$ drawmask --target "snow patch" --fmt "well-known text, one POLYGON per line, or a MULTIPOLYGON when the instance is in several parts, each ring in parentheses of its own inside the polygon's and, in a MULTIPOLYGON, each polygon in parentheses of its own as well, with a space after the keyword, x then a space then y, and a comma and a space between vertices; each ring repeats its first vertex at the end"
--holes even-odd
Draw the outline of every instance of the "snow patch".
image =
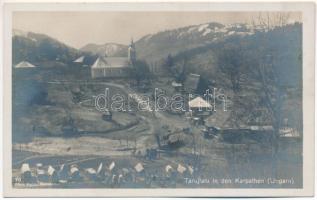
POLYGON ((188 33, 190 33, 194 31, 194 29, 195 31, 197 27, 195 26, 190 28, 189 28, 187 32, 188 33))
POLYGON ((210 33, 211 33, 211 29, 207 28, 202 35, 205 36, 210 33))
POLYGON ((201 32, 206 29, 209 25, 210 24, 202 24, 204 25, 200 25, 198 28, 198 31, 201 32))

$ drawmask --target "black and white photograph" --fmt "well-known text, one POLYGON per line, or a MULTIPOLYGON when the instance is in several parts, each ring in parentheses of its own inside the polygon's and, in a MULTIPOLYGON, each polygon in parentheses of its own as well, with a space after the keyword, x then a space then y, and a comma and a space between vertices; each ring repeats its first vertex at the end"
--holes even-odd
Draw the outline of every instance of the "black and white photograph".
MULTIPOLYGON (((51 8, 32 4, 24 9, 10 10, 10 26, 4 26, 9 36, 6 44, 10 44, 8 61, 10 65, 4 65, 4 71, 9 74, 10 99, 7 107, 10 132, 3 133, 10 135, 5 151, 10 151, 8 187, 18 191, 50 191, 54 197, 54 190, 99 189, 133 189, 160 189, 164 197, 164 189, 241 189, 300 190, 311 187, 306 184, 304 171, 312 176, 309 180, 313 179, 312 163, 305 164, 304 157, 313 160, 313 151, 307 152, 304 148, 315 148, 305 139, 314 137, 314 130, 313 113, 308 115, 304 105, 314 105, 314 65, 314 52, 308 53, 312 45, 304 46, 307 41, 307 32, 307 16, 304 8, 315 4, 285 3, 277 9, 258 9, 262 3, 255 3, 255 10, 183 9, 181 3, 173 9, 150 10, 135 4, 135 9, 120 9, 122 5, 113 4, 113 10, 108 9, 112 3, 103 3, 104 9, 59 9, 59 4, 51 8)), ((107 192, 95 196, 112 196, 107 192)), ((308 41, 315 41, 313 36, 308 41)))

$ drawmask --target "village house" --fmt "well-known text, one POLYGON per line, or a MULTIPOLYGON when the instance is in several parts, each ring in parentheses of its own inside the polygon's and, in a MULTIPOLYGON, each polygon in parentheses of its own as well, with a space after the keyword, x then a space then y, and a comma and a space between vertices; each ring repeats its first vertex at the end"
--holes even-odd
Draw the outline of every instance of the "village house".
POLYGON ((15 68, 34 68, 37 67, 29 62, 25 61, 24 61, 22 61, 16 65, 15 64, 15 68))
POLYGON ((204 124, 204 119, 212 114, 212 105, 201 97, 196 97, 196 98, 188 102, 188 106, 189 108, 190 114, 195 125, 196 124, 204 124))
POLYGON ((112 78, 127 77, 129 74, 129 69, 133 64, 136 60, 136 56, 135 45, 132 39, 130 46, 129 44, 128 53, 128 57, 113 57, 99 56, 91 67, 91 74, 92 78, 112 78))

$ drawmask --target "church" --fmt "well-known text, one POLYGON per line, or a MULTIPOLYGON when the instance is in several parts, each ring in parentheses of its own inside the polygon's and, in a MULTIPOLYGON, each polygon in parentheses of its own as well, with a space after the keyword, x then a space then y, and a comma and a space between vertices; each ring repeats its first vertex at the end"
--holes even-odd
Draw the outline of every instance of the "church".
POLYGON ((132 39, 131 43, 128 48, 128 57, 113 57, 99 56, 91 67, 91 74, 92 78, 114 78, 127 77, 129 74, 129 68, 132 67, 133 63, 135 63, 136 59, 136 54, 135 45, 132 39))

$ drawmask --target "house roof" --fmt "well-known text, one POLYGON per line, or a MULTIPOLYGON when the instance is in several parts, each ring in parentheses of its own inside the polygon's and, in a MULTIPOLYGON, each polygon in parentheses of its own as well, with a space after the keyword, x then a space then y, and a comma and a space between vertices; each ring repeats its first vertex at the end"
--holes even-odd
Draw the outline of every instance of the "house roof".
POLYGON ((78 63, 83 63, 85 57, 83 56, 80 57, 73 61, 73 62, 78 63))
POLYGON ((189 107, 192 108, 210 108, 212 107, 211 104, 210 104, 206 101, 200 97, 196 97, 196 98, 188 102, 189 107))
POLYGON ((129 65, 129 61, 128 58, 124 57, 98 57, 94 63, 91 67, 92 68, 116 68, 127 67, 129 65))
POLYGON ((189 74, 186 78, 186 79, 184 83, 184 85, 185 89, 196 90, 198 86, 200 78, 200 75, 196 74, 189 74))
POLYGON ((19 63, 14 67, 17 68, 32 68, 37 67, 32 64, 26 61, 23 61, 19 63))

